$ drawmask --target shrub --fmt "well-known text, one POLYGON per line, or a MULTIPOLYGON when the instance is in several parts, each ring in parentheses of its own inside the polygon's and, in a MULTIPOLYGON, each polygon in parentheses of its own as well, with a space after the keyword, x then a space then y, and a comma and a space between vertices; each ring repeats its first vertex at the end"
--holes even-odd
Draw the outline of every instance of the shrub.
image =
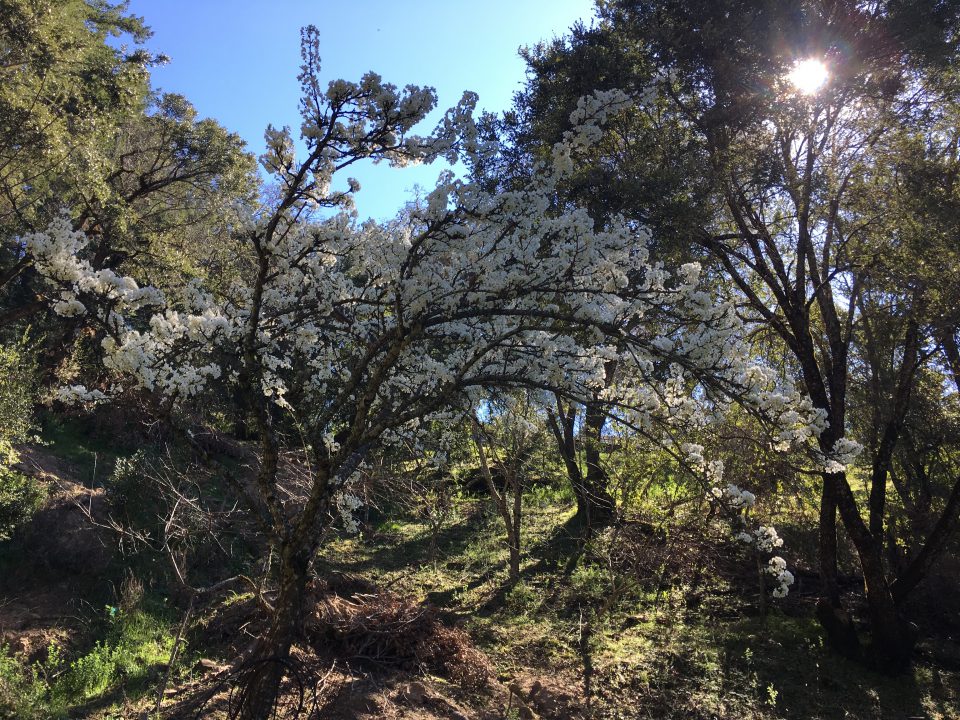
POLYGON ((47 496, 47 490, 44 485, 35 479, 21 474, 0 464, 0 541, 9 539, 18 527, 27 522, 42 505, 47 496))
POLYGON ((17 527, 27 521, 40 506, 47 495, 42 484, 15 471, 10 467, 19 460, 14 445, 27 440, 30 432, 33 406, 36 399, 36 363, 34 353, 23 336, 17 343, 0 346, 0 541, 9 539, 17 527))
POLYGON ((27 440, 31 427, 33 405, 36 400, 36 361, 34 353, 25 336, 15 344, 0 346, 0 466, 6 467, 16 462, 17 458, 13 446, 27 440))
POLYGON ((109 627, 107 635, 85 654, 67 663, 59 647, 51 643, 45 661, 26 666, 21 656, 12 656, 6 647, 0 647, 0 718, 12 717, 20 720, 47 719, 67 716, 70 708, 89 701, 120 685, 128 690, 143 691, 169 659, 173 639, 163 619, 141 610, 124 611, 108 606, 109 627))

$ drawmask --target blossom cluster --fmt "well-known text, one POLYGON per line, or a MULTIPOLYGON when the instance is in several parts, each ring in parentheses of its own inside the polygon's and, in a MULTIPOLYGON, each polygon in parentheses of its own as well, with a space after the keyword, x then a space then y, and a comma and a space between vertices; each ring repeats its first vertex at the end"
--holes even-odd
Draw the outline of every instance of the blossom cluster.
POLYGON ((752 532, 743 531, 737 535, 737 539, 747 544, 751 544, 760 552, 771 552, 776 548, 782 547, 784 541, 779 536, 775 528, 771 526, 760 526, 752 532))
POLYGON ((838 473, 845 472, 853 463, 862 450, 862 446, 855 441, 845 438, 841 438, 834 443, 829 453, 817 453, 816 455, 820 462, 825 473, 838 473))
POLYGON ((727 485, 724 489, 714 486, 711 490, 710 496, 717 500, 721 500, 728 506, 736 510, 752 507, 755 503, 756 499, 755 495, 751 492, 740 488, 736 485, 731 483, 727 485))
POLYGON ((356 534, 359 530, 359 525, 354 515, 355 511, 362 507, 363 503, 361 499, 347 490, 341 490, 335 494, 334 499, 335 503, 345 530, 350 534, 356 534))
POLYGON ((56 288, 56 293, 51 302, 52 309, 60 315, 71 317, 87 313, 87 306, 78 298, 82 294, 93 295, 117 311, 134 311, 147 306, 164 306, 164 294, 153 287, 140 287, 133 278, 119 275, 111 269, 94 269, 87 260, 82 259, 80 255, 87 244, 87 238, 82 232, 74 230, 68 214, 62 213, 52 220, 45 231, 30 233, 22 238, 23 245, 50 284, 56 288))
POLYGON ((57 388, 54 396, 56 400, 68 405, 96 405, 105 402, 109 399, 108 395, 99 390, 90 390, 81 385, 72 385, 57 388))
POLYGON ((775 598, 783 598, 788 594, 789 588, 794 582, 794 577, 792 573, 786 569, 787 565, 785 560, 779 556, 773 556, 768 562, 765 571, 774 578, 775 586, 772 593, 775 598))
MULTIPOLYGON (((742 489, 735 484, 729 483, 724 488, 714 485, 707 494, 707 500, 717 503, 732 513, 734 522, 742 528, 746 523, 747 511, 755 505, 756 497, 752 492, 742 489)), ((773 526, 761 525, 753 530, 741 529, 735 535, 736 540, 752 547, 755 553, 762 554, 772 553, 776 549, 783 546, 783 541, 773 526)), ((773 594, 775 598, 782 598, 786 596, 793 581, 793 575, 786 569, 786 565, 782 558, 776 556, 769 559, 766 571, 775 576, 776 584, 773 594)), ((715 461, 705 465, 709 468, 707 477, 717 481, 722 475, 722 463, 715 461)), ((701 446, 695 446, 697 454, 703 453, 701 446)))

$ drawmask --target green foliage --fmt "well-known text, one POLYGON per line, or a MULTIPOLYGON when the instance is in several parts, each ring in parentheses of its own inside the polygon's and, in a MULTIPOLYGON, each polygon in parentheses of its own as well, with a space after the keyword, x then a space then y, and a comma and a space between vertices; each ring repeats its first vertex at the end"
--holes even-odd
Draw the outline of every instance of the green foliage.
MULTIPOLYGON (((944 396, 945 371, 934 363, 912 369, 903 359, 910 332, 925 334, 917 349, 932 355, 957 329, 957 112, 923 96, 930 106, 899 117, 889 101, 921 78, 949 99, 954 96, 953 73, 923 75, 955 54, 946 8, 950 3, 888 2, 870 19, 863 3, 848 3, 851 25, 864 24, 842 44, 825 32, 848 33, 815 4, 776 0, 683 0, 679 2, 601 2, 599 23, 525 52, 531 80, 512 114, 486 120, 484 130, 512 141, 492 166, 471 168, 488 188, 518 183, 565 132, 579 97, 596 89, 627 88, 644 99, 611 119, 591 158, 558 188, 557 206, 586 205, 599 225, 621 212, 652 229, 655 255, 727 259, 707 266, 707 282, 729 286, 738 268, 745 273, 737 291, 778 322, 784 316, 739 250, 762 235, 777 265, 795 267, 793 227, 807 213, 870 220, 846 237, 823 275, 853 301, 844 370, 850 374, 848 426, 854 438, 878 437, 898 378, 911 376, 901 442, 893 459, 897 476, 886 506, 892 551, 911 558, 927 538, 926 515, 943 503, 954 480, 960 424, 956 395, 944 396), (780 92, 783 74, 801 48, 784 46, 783 37, 817 39, 812 27, 852 59, 844 83, 864 117, 849 126, 850 138, 875 137, 853 164, 821 155, 798 204, 790 148, 809 123, 807 101, 780 92), (895 56, 878 39, 891 37, 904 52, 895 56), (763 212, 742 214, 755 201, 763 212), (840 283, 856 278, 856 293, 840 283)), ((584 540, 565 521, 575 500, 538 405, 502 397, 484 404, 483 420, 500 482, 514 482, 523 518, 521 576, 503 584, 507 557, 488 503, 460 497, 449 474, 402 448, 385 451, 384 474, 392 477, 371 534, 333 542, 327 565, 368 572, 375 581, 462 612, 502 667, 549 658, 562 668, 590 662, 597 686, 632 699, 627 705, 715 717, 771 717, 781 712, 819 714, 841 704, 820 667, 847 668, 828 656, 813 623, 770 615, 768 627, 756 628, 733 581, 699 572, 688 581, 665 559, 649 565, 616 559, 614 531, 584 540), (785 667, 820 692, 813 701, 785 667), (723 615, 698 611, 698 602, 722 607, 723 615)), ((249 270, 251 258, 237 251, 236 230, 256 214, 256 178, 239 138, 211 120, 202 120, 185 97, 150 93, 148 53, 115 48, 107 39, 120 34, 139 43, 149 35, 141 20, 106 0, 0 0, 0 329, 24 318, 41 289, 19 240, 66 204, 78 228, 90 229, 89 259, 98 267, 120 268, 166 290, 187 275, 216 295, 249 270)), ((90 438, 81 422, 56 421, 47 430, 59 453, 75 462, 84 482, 103 481, 113 517, 183 555, 190 573, 218 576, 226 564, 207 538, 220 538, 201 510, 234 501, 213 471, 197 472, 192 456, 162 465, 150 452, 123 458, 116 439, 90 438)), ((56 717, 119 688, 135 691, 151 680, 173 645, 165 620, 134 603, 122 610, 109 607, 97 642, 75 658, 56 645, 36 664, 0 651, 0 717, 56 717)), ((600 434, 602 464, 625 518, 649 527, 626 552, 656 552, 683 529, 691 539, 686 567, 706 562, 696 551, 715 549, 704 532, 703 491, 662 447, 611 423, 624 437, 600 434)), ((787 547, 810 566, 817 503, 815 483, 797 476, 789 457, 771 461, 761 429, 745 414, 730 413, 727 425, 704 430, 706 454, 726 460, 726 478, 757 490, 759 510, 783 517, 794 497, 787 547)), ((44 501, 43 485, 13 470, 16 445, 28 438, 36 395, 36 355, 24 341, 0 347, 0 540, 8 538, 44 501)), ((812 296, 798 319, 820 348, 803 370, 829 361, 824 332, 833 300, 816 305, 812 296)), ((798 373, 787 346, 759 321, 753 326, 756 352, 787 376, 798 373)), ((855 499, 864 502, 869 472, 862 466, 850 471, 855 499)), ((850 670, 857 693, 867 697, 881 681, 850 670)), ((476 462, 465 433, 452 466, 476 462)), ((236 397, 211 410, 228 427, 236 397)), ((76 353, 73 374, 84 374, 95 362, 76 353)), ((100 336, 77 333, 77 346, 97 348, 100 336)))
POLYGON ((569 482, 556 481, 532 486, 524 496, 524 502, 532 507, 545 508, 556 506, 571 505, 577 501, 569 482))
POLYGON ((519 581, 510 588, 505 597, 505 605, 513 615, 525 615, 533 610, 535 610, 542 600, 537 588, 522 581, 519 581))
POLYGON ((570 578, 570 589, 573 596, 589 602, 600 602, 609 594, 610 584, 610 575, 607 569, 597 564, 582 562, 575 569, 570 578))
POLYGON ((31 427, 33 406, 36 400, 36 362, 35 355, 25 336, 16 343, 0 346, 0 464, 6 465, 16 462, 16 456, 12 445, 24 442, 28 437, 31 427))
POLYGON ((25 476, 8 468, 0 466, 0 541, 9 539, 17 528, 28 521, 32 516, 42 505, 47 495, 46 487, 36 479, 25 476))
MULTIPOLYGON (((45 297, 50 291, 30 269, 32 258, 23 251, 22 235, 44 229, 56 213, 68 212, 75 227, 87 233, 86 259, 97 269, 121 268, 142 280, 165 287, 187 275, 207 280, 207 290, 223 289, 243 271, 243 259, 230 229, 242 224, 256 200, 257 179, 252 156, 244 151, 242 140, 211 119, 200 119, 192 105, 182 96, 151 92, 149 70, 166 59, 137 46, 151 35, 141 19, 128 13, 128 4, 96 0, 6 0, 0 3, 0 204, 0 330, 25 322, 44 323, 45 297)), ((99 345, 99 337, 75 333, 75 322, 66 325, 57 319, 46 329, 48 372, 79 347, 99 345)), ((81 358, 76 372, 62 378, 74 383, 77 375, 89 383, 89 359, 81 358)))
POLYGON ((26 666, 22 659, 11 655, 7 648, 0 648, 0 715, 26 720, 65 717, 72 708, 102 696, 106 693, 121 686, 129 693, 134 695, 147 690, 149 681, 157 676, 163 663, 168 661, 174 640, 162 618, 143 609, 125 611, 107 607, 107 633, 88 652, 70 661, 65 658, 63 649, 55 644, 50 645, 45 659, 26 666))
POLYGON ((149 35, 141 20, 125 14, 123 5, 79 0, 6 0, 0 4, 0 46, 4 59, 0 72, 0 161, 4 167, 0 208, 0 228, 6 237, 44 222, 45 217, 57 210, 58 197, 68 183, 94 193, 103 181, 97 144, 116 127, 117 120, 140 105, 148 83, 147 68, 153 59, 143 51, 128 54, 105 43, 108 36, 125 34, 140 42, 149 35))
POLYGON ((47 650, 47 655, 44 660, 36 662, 31 667, 25 667, 20 658, 12 656, 6 646, 0 646, 0 716, 28 720, 61 716, 65 710, 50 700, 51 680, 63 663, 60 647, 51 643, 47 650))
POLYGON ((98 696, 117 683, 135 686, 150 677, 160 665, 168 660, 173 641, 164 623, 142 611, 135 611, 128 613, 114 611, 110 621, 110 628, 105 639, 98 642, 90 652, 70 663, 62 677, 58 682, 55 691, 74 701, 84 701, 98 696))
POLYGON ((41 505, 46 496, 45 488, 40 482, 13 470, 10 466, 19 460, 14 446, 27 440, 32 426, 33 406, 36 400, 36 367, 35 354, 24 336, 16 343, 0 347, 0 541, 9 539, 17 527, 28 520, 41 505))
POLYGON ((142 450, 138 450, 133 455, 117 457, 114 463, 114 469, 105 483, 113 506, 121 510, 127 510, 132 506, 143 505, 145 501, 149 499, 149 488, 143 480, 147 467, 147 454, 142 450))

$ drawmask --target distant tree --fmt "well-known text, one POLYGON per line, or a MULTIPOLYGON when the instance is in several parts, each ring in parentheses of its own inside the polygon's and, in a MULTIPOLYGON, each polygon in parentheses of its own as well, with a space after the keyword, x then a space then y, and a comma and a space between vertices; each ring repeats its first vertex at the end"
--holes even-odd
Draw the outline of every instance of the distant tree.
MULTIPOLYGON (((236 247, 222 250, 223 226, 238 223, 237 216, 251 213, 256 186, 253 158, 244 152, 242 141, 211 120, 199 120, 187 100, 177 95, 154 96, 149 89, 149 68, 166 58, 107 42, 116 35, 141 44, 150 34, 140 18, 127 14, 125 5, 77 0, 62 2, 0 2, 0 238, 0 330, 33 317, 45 305, 19 238, 44 227, 66 207, 74 213, 70 222, 87 236, 93 267, 130 270, 158 284, 185 271, 195 276, 236 274, 217 254, 230 256, 232 268, 238 268, 236 247)), ((70 343, 55 343, 61 355, 70 343)))
POLYGON ((517 583, 520 578, 523 514, 523 496, 530 488, 537 460, 545 440, 546 430, 537 412, 538 406, 534 393, 518 393, 488 399, 480 404, 485 418, 471 417, 474 443, 480 462, 480 469, 497 512, 503 522, 507 537, 509 583, 517 583))

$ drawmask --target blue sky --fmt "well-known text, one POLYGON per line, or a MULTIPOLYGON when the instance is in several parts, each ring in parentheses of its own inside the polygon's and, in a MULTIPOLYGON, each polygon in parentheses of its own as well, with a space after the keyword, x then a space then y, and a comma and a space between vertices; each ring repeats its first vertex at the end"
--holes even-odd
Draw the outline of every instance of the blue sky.
MULTIPOLYGON (((154 71, 154 87, 186 95, 202 116, 211 117, 246 139, 249 149, 258 154, 263 150, 263 131, 267 124, 298 126, 299 27, 312 23, 320 29, 324 81, 340 77, 355 81, 371 69, 398 86, 409 84, 435 86, 439 97, 438 110, 421 128, 422 133, 431 129, 443 110, 455 104, 468 88, 480 94, 479 107, 499 111, 509 107, 513 93, 522 87, 525 67, 517 48, 560 35, 579 18, 588 23, 593 13, 593 0, 487 0, 483 2, 358 0, 334 3, 329 0, 276 0, 272 2, 248 0, 130 0, 130 12, 144 17, 155 34, 146 46, 170 56, 173 62, 154 71)), ((442 167, 435 165, 398 170, 382 165, 350 168, 363 187, 356 200, 360 217, 390 218, 410 197, 414 184, 430 189, 442 167)))

